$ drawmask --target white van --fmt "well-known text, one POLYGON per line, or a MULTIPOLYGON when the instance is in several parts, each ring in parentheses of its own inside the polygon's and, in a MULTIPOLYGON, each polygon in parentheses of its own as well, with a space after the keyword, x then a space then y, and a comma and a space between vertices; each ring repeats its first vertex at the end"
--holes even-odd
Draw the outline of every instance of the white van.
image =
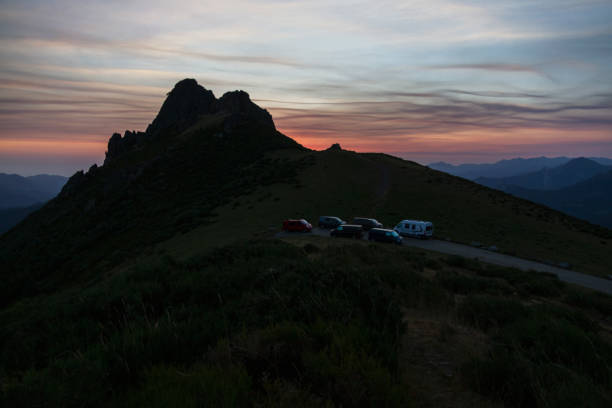
POLYGON ((393 229, 399 234, 403 236, 415 237, 420 238, 428 238, 432 237, 433 233, 433 224, 427 221, 413 220, 401 220, 393 229))

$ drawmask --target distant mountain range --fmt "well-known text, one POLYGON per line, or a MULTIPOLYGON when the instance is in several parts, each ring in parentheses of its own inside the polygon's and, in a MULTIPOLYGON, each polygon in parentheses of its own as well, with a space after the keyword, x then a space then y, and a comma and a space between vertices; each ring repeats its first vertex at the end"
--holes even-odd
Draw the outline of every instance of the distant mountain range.
MULTIPOLYGON (((509 177, 539 171, 545 168, 551 168, 560 166, 572 160, 572 158, 564 157, 549 158, 545 157, 539 157, 535 158, 517 158, 499 161, 494 163, 468 164, 453 165, 445 162, 438 162, 429 164, 428 167, 454 175, 472 180, 482 177, 495 178, 509 177)), ((612 159, 606 158, 588 158, 591 160, 603 165, 612 166, 612 159)))
MULTIPOLYGON (((602 163, 612 163, 610 159, 594 159, 578 158, 570 159, 555 167, 544 167, 536 171, 504 177, 478 177, 474 181, 485 186, 499 190, 549 207, 602 226, 612 228, 612 166, 602 163)), ((527 168, 535 164, 550 163, 566 160, 567 158, 548 159, 543 157, 535 159, 515 159, 489 165, 492 172, 498 164, 497 170, 502 172, 509 171, 512 167, 519 168, 527 168)), ((470 166, 474 172, 477 166, 487 166, 487 165, 462 165, 454 167, 464 170, 470 166)))
POLYGON ((612 229, 612 168, 605 173, 599 174, 586 180, 564 188, 555 190, 540 190, 528 189, 516 186, 511 186, 507 187, 506 191, 511 194, 545 205, 568 214, 612 229))
POLYGON ((579 158, 571 160, 560 166, 551 168, 547 167, 541 169, 537 171, 504 178, 480 177, 474 180, 478 183, 490 187, 505 191, 509 188, 516 187, 539 190, 552 190, 567 187, 583 181, 595 176, 612 170, 612 166, 607 166, 600 164, 593 160, 584 158, 579 158))
POLYGON ((26 177, 14 174, 8 174, 0 173, 0 234, 8 230, 19 222, 32 212, 40 208, 43 204, 57 195, 69 178, 62 176, 45 174, 26 177))
POLYGON ((36 203, 45 202, 54 197, 59 193, 69 178, 57 175, 50 175, 44 174, 26 177, 14 174, 8 174, 0 173, 0 209, 31 206, 36 203))

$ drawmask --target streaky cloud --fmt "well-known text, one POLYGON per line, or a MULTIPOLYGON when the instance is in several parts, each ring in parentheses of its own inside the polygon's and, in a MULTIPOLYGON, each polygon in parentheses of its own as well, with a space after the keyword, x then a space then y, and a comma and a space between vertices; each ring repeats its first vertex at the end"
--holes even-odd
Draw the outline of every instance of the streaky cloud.
POLYGON ((501 63, 482 63, 480 64, 459 64, 437 65, 426 66, 425 69, 446 70, 467 70, 465 69, 474 70, 496 71, 509 72, 523 72, 540 74, 539 70, 529 66, 519 64, 501 63))

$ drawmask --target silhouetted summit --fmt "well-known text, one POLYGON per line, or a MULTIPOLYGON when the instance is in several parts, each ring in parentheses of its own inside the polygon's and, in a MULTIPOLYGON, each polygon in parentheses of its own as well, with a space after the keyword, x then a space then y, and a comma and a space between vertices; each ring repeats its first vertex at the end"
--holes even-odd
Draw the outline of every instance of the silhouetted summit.
POLYGON ((266 110, 261 108, 251 101, 248 93, 241 90, 226 93, 220 98, 214 106, 215 113, 228 113, 230 116, 226 120, 225 127, 228 131, 246 121, 252 122, 268 126, 275 130, 275 126, 271 116, 266 110))
POLYGON ((154 136, 160 132, 170 127, 181 127, 191 124, 201 115, 211 113, 214 104, 216 99, 212 91, 206 89, 197 83, 195 79, 185 79, 178 82, 169 93, 158 114, 151 124, 147 128, 146 133, 150 136, 154 136))
POLYGON ((248 93, 241 90, 225 93, 220 99, 216 99, 212 91, 206 89, 193 79, 185 79, 178 82, 168 94, 157 115, 151 124, 147 128, 146 132, 126 131, 123 137, 118 133, 113 134, 109 141, 105 162, 112 160, 126 152, 135 150, 148 141, 164 133, 180 133, 196 123, 205 116, 215 115, 223 120, 223 132, 230 133, 243 124, 266 126, 275 131, 275 126, 271 116, 266 110, 261 108, 251 101, 248 93))

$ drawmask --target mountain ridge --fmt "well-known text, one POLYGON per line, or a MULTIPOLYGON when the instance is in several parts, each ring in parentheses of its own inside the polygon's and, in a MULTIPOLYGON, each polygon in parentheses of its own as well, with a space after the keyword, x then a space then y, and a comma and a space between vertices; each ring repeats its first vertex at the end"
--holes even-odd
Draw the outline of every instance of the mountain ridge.
MULTIPOLYGON (((428 164, 428 167, 451 174, 473 180, 479 177, 493 177, 498 178, 515 176, 541 170, 546 167, 555 167, 569 162, 573 158, 565 157, 558 157, 550 158, 543 156, 533 158, 517 158, 500 160, 494 163, 467 163, 456 165, 451 164, 441 161, 428 164)), ((592 160, 602 165, 612 165, 612 159, 600 157, 587 157, 592 160)))
POLYGON ((606 227, 612 229, 612 168, 585 180, 560 189, 542 190, 529 189, 518 186, 507 186, 506 191, 510 194, 536 202, 565 213, 606 227))
POLYGON ((41 202, 45 202, 57 195, 69 178, 57 175, 42 174, 26 177, 15 174, 0 173, 0 209, 27 207, 41 202))
POLYGON ((582 158, 576 158, 556 167, 546 167, 538 171, 504 178, 480 177, 473 181, 487 186, 505 191, 506 187, 513 186, 529 189, 538 190, 554 190, 570 186, 588 179, 602 173, 612 170, 612 166, 604 166, 590 159, 582 158))

